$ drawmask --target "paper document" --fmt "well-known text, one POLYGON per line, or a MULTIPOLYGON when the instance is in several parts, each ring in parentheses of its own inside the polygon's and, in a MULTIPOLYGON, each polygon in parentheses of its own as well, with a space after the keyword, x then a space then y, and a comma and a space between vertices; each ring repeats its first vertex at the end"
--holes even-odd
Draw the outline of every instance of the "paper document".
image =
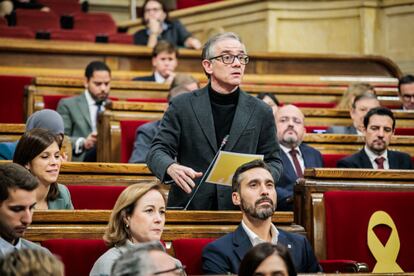
POLYGON ((244 164, 257 159, 263 160, 264 156, 263 155, 238 153, 225 151, 220 151, 220 152, 207 178, 206 182, 223 185, 231 186, 232 178, 237 168, 243 164, 244 164))

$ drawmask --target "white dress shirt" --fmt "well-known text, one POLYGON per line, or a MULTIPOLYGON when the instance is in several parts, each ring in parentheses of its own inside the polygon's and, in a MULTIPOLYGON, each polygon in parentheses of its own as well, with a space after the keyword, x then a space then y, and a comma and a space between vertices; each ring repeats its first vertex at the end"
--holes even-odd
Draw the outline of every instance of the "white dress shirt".
POLYGON ((381 155, 378 155, 370 150, 365 144, 364 148, 365 152, 367 155, 374 169, 378 169, 378 165, 375 161, 376 158, 380 157, 384 157, 384 161, 383 165, 384 169, 389 169, 389 165, 388 152, 386 149, 381 155))
MULTIPOLYGON (((241 224, 249 239, 253 246, 258 245, 258 244, 267 242, 267 241, 260 239, 256 233, 255 233, 250 229, 248 227, 242 220, 241 224)), ((271 234, 271 243, 276 245, 278 241, 278 237, 279 233, 276 227, 271 222, 271 230, 270 228, 271 234)))

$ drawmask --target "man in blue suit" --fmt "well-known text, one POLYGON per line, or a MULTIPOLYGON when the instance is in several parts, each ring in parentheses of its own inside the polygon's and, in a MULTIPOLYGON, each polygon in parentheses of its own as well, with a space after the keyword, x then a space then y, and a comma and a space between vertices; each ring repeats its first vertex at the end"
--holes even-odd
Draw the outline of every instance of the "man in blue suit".
POLYGON ((287 105, 280 108, 277 113, 276 120, 278 142, 279 142, 281 149, 281 157, 283 165, 283 174, 276 187, 278 199, 277 211, 293 211, 293 190, 297 179, 303 177, 304 168, 323 167, 323 161, 321 153, 317 150, 307 145, 302 143, 305 132, 304 120, 305 120, 304 116, 300 109, 293 105, 287 105))
POLYGON ((205 274, 237 274, 240 263, 246 253, 254 246, 263 242, 270 242, 274 244, 280 244, 286 247, 290 253, 297 272, 302 273, 312 273, 322 271, 309 243, 305 237, 301 235, 287 232, 276 228, 272 223, 272 216, 276 208, 276 203, 277 199, 274 180, 268 166, 261 160, 254 160, 239 167, 234 174, 232 181, 232 198, 233 204, 238 205, 242 212, 242 221, 236 231, 228 234, 207 245, 204 249, 202 255, 202 259, 203 263, 202 267, 205 274))

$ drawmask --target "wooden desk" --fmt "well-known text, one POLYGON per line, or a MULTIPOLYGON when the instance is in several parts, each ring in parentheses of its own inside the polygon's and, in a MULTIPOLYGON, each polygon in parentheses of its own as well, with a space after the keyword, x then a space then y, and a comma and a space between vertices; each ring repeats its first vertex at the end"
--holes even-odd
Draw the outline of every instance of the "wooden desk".
MULTIPOLYGON (((151 56, 151 49, 143 46, 81 42, 50 41, 44 40, 0 38, 0 66, 8 66, 42 68, 55 68, 84 69, 91 60, 98 60, 106 62, 112 70, 135 70, 152 71, 151 56)), ((307 75, 344 76, 371 76, 400 77, 402 73, 396 64, 387 58, 379 56, 304 54, 265 53, 259 52, 249 52, 251 60, 246 68, 246 74, 266 74, 307 75)), ((178 71, 203 73, 200 58, 200 51, 180 49, 178 71)))
MULTIPOLYGON (((66 238, 97 239, 102 238, 111 212, 110 210, 49 210, 47 211, 35 211, 33 221, 26 234, 25 238, 36 242, 48 239, 57 238, 66 238)), ((234 230, 238 226, 241 221, 241 212, 237 211, 167 211, 165 229, 162 238, 166 243, 178 238, 217 238, 234 230)), ((291 232, 304 233, 303 227, 293 224, 293 212, 276 212, 273 217, 273 221, 278 227, 291 232)))

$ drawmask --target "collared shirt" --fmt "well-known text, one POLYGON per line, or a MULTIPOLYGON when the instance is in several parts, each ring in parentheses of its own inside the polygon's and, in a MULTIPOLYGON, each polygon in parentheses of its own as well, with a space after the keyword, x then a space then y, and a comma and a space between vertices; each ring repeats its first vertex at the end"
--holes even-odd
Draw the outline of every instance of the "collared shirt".
MULTIPOLYGON (((248 237, 253 246, 255 246, 261 243, 267 242, 267 241, 260 239, 256 233, 255 233, 250 229, 248 227, 244 222, 243 219, 241 223, 241 224, 248 237)), ((271 237, 271 243, 276 245, 278 241, 278 237, 279 233, 276 227, 271 222, 271 229, 270 227, 271 237)))
MULTIPOLYGON (((292 148, 297 151, 297 158, 301 167, 303 173, 305 169, 304 159, 299 147, 292 148)), ((284 146, 281 144, 279 144, 281 149, 284 151, 290 161, 293 168, 295 168, 295 166, 292 158, 289 152, 293 149, 289 148, 288 148, 284 146)))
POLYGON ((375 161, 376 158, 380 157, 384 157, 385 159, 383 164, 384 168, 385 169, 389 169, 389 162, 388 155, 388 151, 386 150, 380 155, 378 155, 373 152, 365 145, 364 148, 365 152, 367 155, 374 169, 378 169, 378 165, 375 161))
POLYGON ((166 77, 165 79, 161 74, 156 71, 154 73, 155 82, 159 83, 163 83, 166 81, 166 77))
POLYGON ((22 246, 21 243, 21 239, 18 239, 18 241, 15 246, 12 244, 0 237, 0 248, 1 256, 4 256, 17 250, 20 250, 22 246))
MULTIPOLYGON (((92 97, 89 91, 86 88, 85 92, 85 96, 87 103, 90 116, 92 131, 95 132, 97 131, 97 125, 96 116, 98 109, 98 105, 97 107, 96 102, 92 97)), ((83 152, 83 145, 86 137, 81 137, 76 140, 75 147, 75 154, 79 154, 83 152)), ((101 106, 101 111, 104 111, 105 102, 103 102, 101 106)))

